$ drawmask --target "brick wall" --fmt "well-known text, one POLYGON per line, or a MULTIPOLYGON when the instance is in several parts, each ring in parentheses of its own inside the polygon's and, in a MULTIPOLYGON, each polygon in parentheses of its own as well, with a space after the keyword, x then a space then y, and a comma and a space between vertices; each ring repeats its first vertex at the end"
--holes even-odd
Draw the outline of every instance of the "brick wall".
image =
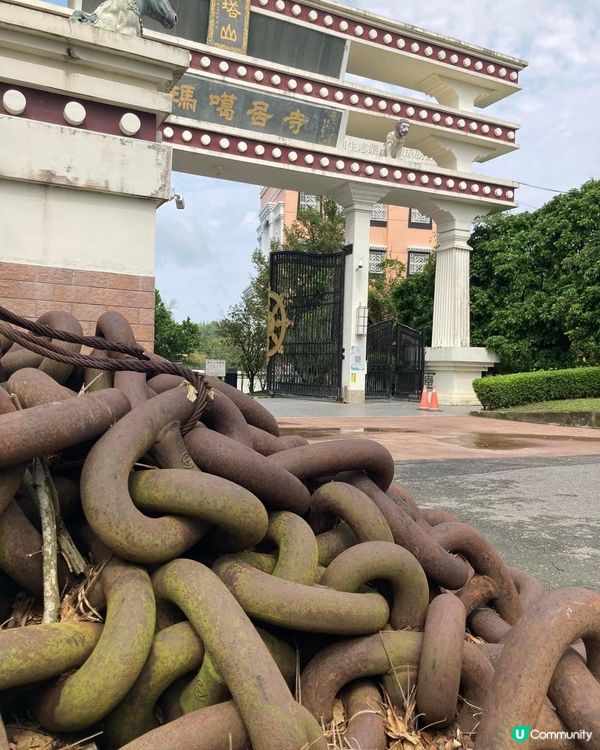
POLYGON ((95 271, 90 271, 0 262, 0 304, 18 314, 35 319, 48 310, 63 310, 70 313, 80 321, 85 334, 94 334, 97 318, 107 310, 114 310, 124 315, 130 323, 139 344, 152 351, 154 335, 154 277, 95 271))

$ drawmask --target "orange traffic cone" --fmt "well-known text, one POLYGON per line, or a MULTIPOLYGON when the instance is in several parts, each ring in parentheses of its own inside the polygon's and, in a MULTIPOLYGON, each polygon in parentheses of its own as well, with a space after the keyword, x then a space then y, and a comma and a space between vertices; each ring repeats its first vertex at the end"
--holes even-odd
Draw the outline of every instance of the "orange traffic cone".
POLYGON ((424 386, 418 408, 420 410, 429 410, 429 404, 428 391, 427 386, 424 386))
POLYGON ((433 386, 430 400, 428 410, 431 411, 442 411, 439 404, 437 392, 435 386, 433 386))

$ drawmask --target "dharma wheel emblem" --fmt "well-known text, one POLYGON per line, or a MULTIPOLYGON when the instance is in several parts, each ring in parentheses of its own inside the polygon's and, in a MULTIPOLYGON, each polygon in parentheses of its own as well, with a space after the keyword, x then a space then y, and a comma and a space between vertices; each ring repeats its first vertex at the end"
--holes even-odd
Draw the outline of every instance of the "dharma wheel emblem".
POLYGON ((283 299, 280 295, 272 291, 269 291, 269 308, 267 325, 268 339, 268 359, 276 354, 283 353, 283 345, 287 329, 292 325, 292 321, 289 320, 286 313, 283 299))

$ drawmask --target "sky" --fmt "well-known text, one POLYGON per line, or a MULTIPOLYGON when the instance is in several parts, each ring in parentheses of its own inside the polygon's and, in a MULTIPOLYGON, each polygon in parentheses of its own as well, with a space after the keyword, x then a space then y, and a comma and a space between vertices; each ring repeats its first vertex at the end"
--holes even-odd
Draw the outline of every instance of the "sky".
MULTIPOLYGON (((476 172, 526 183, 516 192, 521 210, 536 209, 555 195, 542 188, 564 191, 577 187, 590 178, 600 176, 600 46, 597 42, 597 30, 600 26, 600 1, 594 0, 405 0, 346 0, 346 4, 527 60, 530 65, 519 75, 522 91, 480 112, 522 124, 516 138, 521 149, 474 167, 476 172)), ((197 322, 219 319, 239 299, 251 275, 251 254, 256 245, 259 207, 259 187, 175 173, 172 179, 174 190, 184 196, 186 209, 177 211, 173 201, 157 210, 156 285, 165 300, 173 303, 175 318, 190 317, 197 322)), ((421 93, 411 92, 413 98, 427 98, 421 93)))

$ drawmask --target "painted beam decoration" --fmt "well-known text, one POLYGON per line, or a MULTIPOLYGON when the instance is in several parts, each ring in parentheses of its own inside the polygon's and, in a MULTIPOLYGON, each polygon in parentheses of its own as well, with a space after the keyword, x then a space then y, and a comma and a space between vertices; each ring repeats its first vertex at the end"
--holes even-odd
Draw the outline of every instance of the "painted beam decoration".
POLYGON ((173 100, 173 114, 216 125, 220 124, 250 131, 303 141, 313 144, 335 147, 338 143, 342 122, 342 111, 231 84, 187 74, 178 83, 171 92, 173 100))
POLYGON ((207 43, 216 47, 243 54, 247 53, 250 16, 250 0, 211 0, 207 43))

